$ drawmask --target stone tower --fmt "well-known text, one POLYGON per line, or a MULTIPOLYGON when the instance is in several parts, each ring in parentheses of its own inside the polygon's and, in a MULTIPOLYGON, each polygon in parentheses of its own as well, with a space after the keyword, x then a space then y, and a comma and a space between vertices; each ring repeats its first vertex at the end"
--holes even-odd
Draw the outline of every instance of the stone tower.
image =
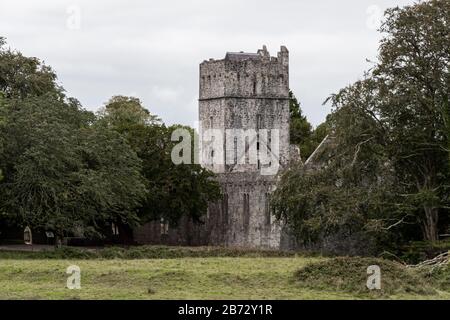
POLYGON ((211 59, 200 64, 199 121, 200 119, 200 163, 217 174, 222 187, 223 197, 222 202, 210 204, 207 219, 210 243, 245 247, 280 248, 281 226, 276 222, 269 209, 270 194, 274 190, 278 171, 288 164, 290 151, 289 136, 289 52, 283 45, 277 57, 271 57, 265 46, 256 53, 227 53, 224 59, 218 60, 211 59), (266 153, 271 156, 263 158, 266 153))

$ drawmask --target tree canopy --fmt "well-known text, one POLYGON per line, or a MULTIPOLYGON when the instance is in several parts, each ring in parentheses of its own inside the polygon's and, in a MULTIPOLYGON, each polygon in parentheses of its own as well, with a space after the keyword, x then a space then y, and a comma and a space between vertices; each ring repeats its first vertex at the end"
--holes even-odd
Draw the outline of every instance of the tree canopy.
MULTIPOLYGON (((181 126, 174 126, 167 127, 156 117, 148 112, 137 98, 115 96, 108 102, 100 113, 100 123, 121 133, 142 161, 143 165, 142 173, 146 181, 146 186, 149 191, 140 209, 143 219, 150 220, 157 220, 162 218, 175 226, 183 216, 187 217, 199 223, 200 218, 206 213, 208 202, 216 200, 220 197, 220 188, 212 173, 197 164, 187 164, 175 165, 171 159, 171 153, 176 142, 171 141, 172 131, 181 126)), ((186 127, 191 133, 193 142, 193 130, 186 127)))
POLYGON ((85 110, 76 99, 65 96, 63 87, 58 85, 56 74, 38 59, 23 56, 20 52, 6 48, 6 41, 0 37, 0 220, 19 226, 29 226, 35 229, 55 231, 58 237, 73 234, 103 237, 113 221, 117 225, 131 226, 151 220, 163 218, 175 224, 185 215, 197 222, 206 212, 208 202, 218 198, 220 189, 212 173, 196 165, 174 165, 169 155, 174 143, 170 140, 173 127, 166 127, 157 116, 153 115, 135 97, 113 96, 97 114, 85 110))
POLYGON ((0 37, 0 95, 6 98, 23 98, 51 93, 57 94, 62 96, 64 90, 56 83, 57 77, 53 70, 48 66, 42 63, 38 58, 32 57, 25 57, 19 52, 6 47, 6 42, 5 38, 0 37))
POLYGON ((363 79, 343 89, 328 99, 335 109, 329 119, 332 139, 318 159, 320 170, 314 170, 306 165, 288 171, 283 178, 273 202, 275 213, 293 226, 299 238, 307 242, 322 240, 341 233, 346 237, 361 236, 372 244, 375 238, 380 244, 389 237, 392 245, 403 241, 424 239, 430 241, 438 241, 438 235, 448 227, 450 204, 449 136, 448 119, 449 109, 448 92, 449 88, 450 6, 449 1, 433 0, 401 8, 387 9, 381 30, 383 37, 380 44, 378 61, 363 79))
POLYGON ((78 105, 56 100, 51 94, 21 99, 7 99, 1 107, 0 114, 3 121, 0 127, 0 131, 4 140, 0 163, 3 169, 4 179, 0 184, 1 196, 1 209, 9 219, 19 224, 55 231, 60 236, 67 232, 82 228, 87 232, 94 233, 102 228, 105 222, 118 220, 128 223, 135 222, 137 218, 137 207, 144 196, 146 191, 141 174, 141 161, 120 135, 110 130, 102 130, 91 125, 94 115, 83 111, 78 105))
POLYGON ((290 121, 290 142, 299 147, 302 160, 306 161, 325 137, 328 132, 328 127, 327 122, 322 123, 314 129, 303 113, 299 102, 293 92, 291 90, 289 93, 290 121))

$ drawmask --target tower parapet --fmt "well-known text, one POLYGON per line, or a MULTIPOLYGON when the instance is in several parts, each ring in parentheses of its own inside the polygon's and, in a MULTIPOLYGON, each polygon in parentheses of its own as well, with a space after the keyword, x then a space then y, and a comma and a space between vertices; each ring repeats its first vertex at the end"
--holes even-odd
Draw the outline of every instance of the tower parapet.
POLYGON ((228 52, 224 59, 204 61, 200 66, 200 100, 209 99, 228 98, 289 98, 289 78, 288 74, 289 54, 286 47, 282 46, 280 51, 276 57, 272 57, 265 46, 256 53, 234 52, 228 52))

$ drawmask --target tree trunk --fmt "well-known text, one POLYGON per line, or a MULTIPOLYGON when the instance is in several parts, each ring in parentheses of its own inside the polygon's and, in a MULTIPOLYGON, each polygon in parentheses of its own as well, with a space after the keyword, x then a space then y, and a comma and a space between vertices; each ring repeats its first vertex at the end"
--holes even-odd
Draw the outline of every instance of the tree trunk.
POLYGON ((434 242, 438 240, 438 210, 437 208, 429 207, 424 207, 425 218, 423 221, 423 227, 424 239, 431 242, 434 242))

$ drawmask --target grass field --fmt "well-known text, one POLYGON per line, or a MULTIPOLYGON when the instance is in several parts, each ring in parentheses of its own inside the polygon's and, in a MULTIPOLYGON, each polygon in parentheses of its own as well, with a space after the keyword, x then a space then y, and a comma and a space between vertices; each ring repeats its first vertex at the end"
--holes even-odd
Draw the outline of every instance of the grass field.
MULTIPOLYGON (((312 263, 323 261, 327 258, 313 257, 217 257, 154 259, 15 259, 10 256, 6 259, 0 259, 0 299, 349 299, 368 298, 360 295, 339 292, 332 290, 314 290, 305 288, 294 276, 296 271, 312 263), (70 290, 65 287, 68 275, 64 272, 69 265, 78 265, 81 269, 81 290, 70 290)), ((435 294, 422 297, 414 294, 388 297, 411 299, 450 299, 450 293, 439 291, 435 294)))

